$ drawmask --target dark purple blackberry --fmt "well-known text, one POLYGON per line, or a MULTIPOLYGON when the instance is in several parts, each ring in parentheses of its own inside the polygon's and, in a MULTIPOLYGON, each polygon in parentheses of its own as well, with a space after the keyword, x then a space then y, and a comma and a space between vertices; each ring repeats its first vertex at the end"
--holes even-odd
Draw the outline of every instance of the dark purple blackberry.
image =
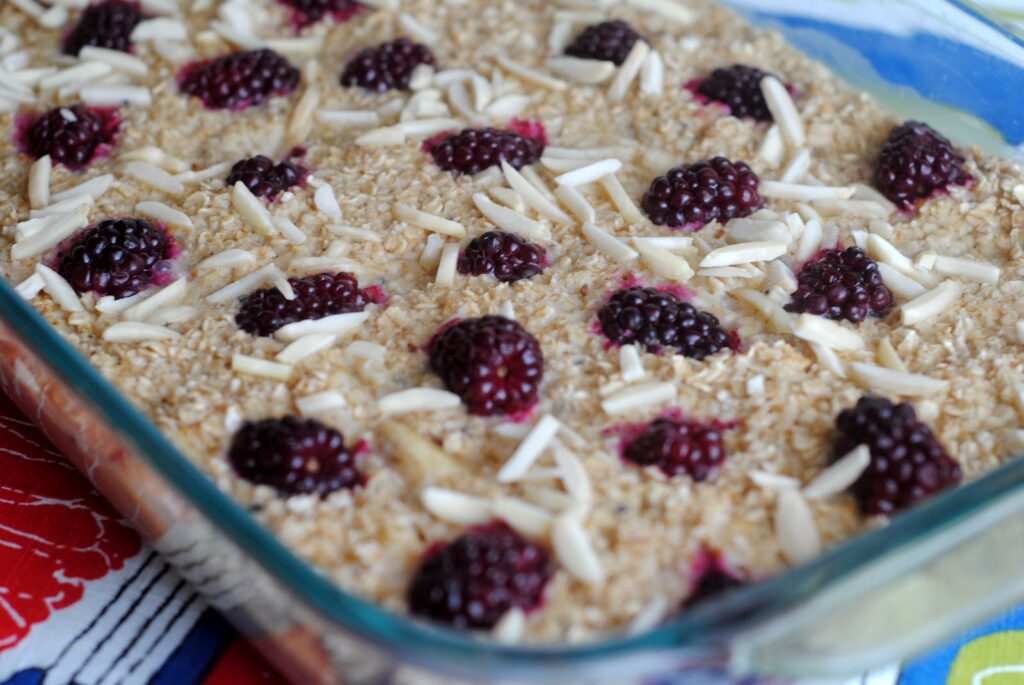
POLYGON ((710 160, 681 165, 656 178, 643 198, 642 206, 652 222, 659 225, 666 224, 671 227, 701 227, 713 221, 725 222, 734 218, 748 216, 761 207, 762 201, 758 192, 759 178, 745 162, 733 162, 723 157, 716 157, 710 160))
POLYGON ((952 185, 967 185, 973 178, 964 168, 964 157, 958 153, 949 140, 927 125, 916 121, 909 121, 893 129, 884 145, 876 166, 875 181, 877 188, 889 199, 903 209, 911 209, 917 200, 926 199, 936 192, 945 190, 952 185))
POLYGON ((447 544, 437 545, 428 551, 415 572, 407 592, 407 599, 410 611, 413 615, 458 629, 490 630, 512 607, 530 611, 543 603, 546 584, 554 572, 554 564, 547 549, 522 537, 501 521, 473 529, 447 544))
POLYGON ((28 151, 37 158, 50 154, 51 160, 73 170, 80 169, 92 160, 100 146, 113 143, 119 124, 117 117, 111 112, 90 109, 80 103, 74 106, 55 108, 39 116, 27 129, 26 140, 28 151))
POLYGON ((855 324, 863 321, 869 313, 877 317, 883 317, 892 306, 893 298, 891 291, 884 285, 877 265, 860 247, 852 246, 844 250, 840 248, 829 250, 803 266, 798 275, 798 286, 785 310, 792 312, 814 314, 836 320, 847 320, 855 324))
POLYGON ((119 299, 137 294, 151 285, 157 273, 158 264, 172 257, 172 242, 164 230, 143 219, 135 218, 107 219, 86 230, 72 241, 58 256, 56 269, 77 293, 92 292, 99 296, 109 295, 119 299))
POLYGON ((228 459, 238 475, 253 483, 271 486, 284 496, 314 494, 323 497, 339 489, 354 489, 363 485, 367 479, 357 466, 356 450, 346 447, 342 434, 314 419, 300 419, 294 415, 245 423, 234 436, 228 454, 228 459))
POLYGON ((493 166, 500 166, 502 159, 517 169, 540 160, 545 146, 539 139, 522 135, 518 133, 492 128, 467 128, 459 133, 448 136, 430 146, 429 151, 436 163, 443 169, 458 174, 474 174, 493 166))
POLYGON ((415 43, 406 38, 399 39, 361 50, 346 66, 341 76, 341 85, 348 87, 358 86, 368 91, 381 93, 390 90, 408 90, 410 78, 415 67, 421 64, 434 65, 436 60, 427 46, 415 43))
POLYGON ((240 180, 254 195, 272 199, 281 192, 297 185, 301 182, 306 172, 303 168, 287 160, 281 162, 275 165, 271 159, 262 155, 240 160, 234 164, 229 175, 226 180, 226 185, 231 187, 240 180))
POLYGON ((322 273, 301 278, 292 278, 288 280, 297 296, 290 301, 276 288, 259 289, 240 299, 240 310, 235 318, 237 326, 253 335, 269 336, 282 326, 299 321, 318 319, 328 316, 362 311, 371 300, 359 286, 357 279, 349 273, 322 273))
POLYGON ((839 459, 861 444, 870 449, 870 465, 851 488, 864 514, 891 515, 945 489, 955 486, 961 479, 960 465, 951 458, 927 425, 917 420, 914 408, 908 403, 895 404, 884 398, 865 396, 860 399, 855 407, 841 412, 836 421, 838 433, 834 445, 834 458, 839 459))
POLYGON ((681 609, 688 610, 706 601, 720 596, 745 585, 746 583, 719 566, 713 565, 704 570, 692 584, 689 594, 681 605, 681 609))
POLYGON ((284 58, 269 49, 260 49, 251 51, 237 52, 186 66, 179 75, 179 82, 182 92, 199 98, 209 108, 237 111, 263 103, 273 95, 284 95, 293 91, 299 83, 299 71, 284 58))
POLYGON ((294 18, 297 24, 301 27, 314 23, 326 16, 332 17, 335 21, 342 22, 349 20, 362 9, 362 5, 352 0, 277 0, 283 4, 292 8, 295 12, 294 18))
POLYGON ((138 3, 125 0, 106 0, 102 2, 91 5, 84 9, 77 23, 65 40, 63 46, 64 54, 77 55, 84 46, 91 46, 126 52, 131 52, 130 36, 137 24, 145 18, 141 12, 138 3))
POLYGON ((740 64, 736 64, 729 67, 715 69, 712 73, 697 84, 696 92, 712 101, 728 106, 732 115, 739 118, 752 118, 759 121, 772 121, 773 117, 767 105, 760 86, 761 80, 769 74, 757 68, 740 64))
POLYGON ((532 277, 541 273, 545 264, 546 256, 543 248, 513 233, 493 231, 489 231, 471 240, 459 257, 458 264, 458 273, 477 276, 489 274, 502 282, 511 282, 532 277))
POLYGON ((662 417, 652 422, 624 448, 623 455, 625 459, 642 466, 656 466, 669 477, 688 475, 694 482, 702 482, 714 474, 725 460, 727 456, 719 426, 695 421, 662 417))
POLYGON ((599 323, 604 334, 613 342, 620 345, 637 344, 652 352, 667 347, 682 355, 699 360, 730 347, 731 338, 714 315, 697 309, 690 304, 682 301, 673 293, 660 291, 654 288, 632 287, 617 291, 598 313, 599 323))
POLYGON ((586 59, 610 61, 618 65, 622 64, 638 40, 642 40, 641 36, 627 23, 621 20, 612 20, 592 25, 583 30, 565 49, 564 54, 571 56, 586 59))
POLYGON ((543 355, 539 342, 517 322, 500 316, 493 315, 477 318, 463 319, 446 326, 434 336, 429 345, 430 368, 441 377, 446 388, 461 397, 469 413, 486 416, 497 414, 515 414, 527 411, 536 403, 544 371, 543 355))

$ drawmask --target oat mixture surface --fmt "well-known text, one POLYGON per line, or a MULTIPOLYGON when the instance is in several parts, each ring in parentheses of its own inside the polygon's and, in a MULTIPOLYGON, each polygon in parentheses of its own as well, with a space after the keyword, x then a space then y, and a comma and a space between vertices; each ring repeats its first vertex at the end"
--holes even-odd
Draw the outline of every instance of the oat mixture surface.
MULTIPOLYGON (((185 63, 232 51, 230 13, 200 0, 182 15, 190 39, 136 42, 135 53, 149 68, 129 81, 150 89, 152 104, 119 107, 122 125, 111 151, 79 172, 55 165, 49 182, 53 193, 109 172, 116 180, 88 209, 88 223, 137 214, 137 203, 154 199, 186 214, 193 227, 170 225, 187 288, 177 304, 197 308, 189 317, 165 325, 181 337, 116 343, 102 337, 123 315, 98 311, 94 295, 81 296, 82 311, 67 312, 46 290, 31 303, 228 494, 345 589, 403 613, 409 577, 429 545, 458 536, 468 525, 443 520, 423 507, 420 492, 430 485, 484 498, 518 497, 546 509, 578 505, 553 472, 552 450, 539 456, 534 477, 503 484, 495 476, 539 417, 549 415, 571 429, 558 438, 583 464, 593 492, 580 521, 604 577, 587 582, 557 563, 542 607, 528 614, 524 634, 531 640, 587 640, 625 629, 641 612, 670 614, 687 595, 697 561, 707 548, 721 552, 729 567, 749 580, 774 574, 790 564, 775 521, 778 489, 755 482, 758 471, 809 483, 831 463, 836 415, 867 392, 893 397, 850 371, 855 361, 880 366, 878 346, 888 340, 908 372, 946 382, 908 398, 970 480, 1012 456, 1023 420, 1017 385, 1024 382, 1024 349, 1017 329, 1024 292, 1024 174, 1018 165, 962 149, 973 183, 925 201, 916 214, 872 215, 865 206, 766 198, 758 220, 822 214, 825 235, 851 246, 870 230, 912 259, 925 252, 983 261, 1002 270, 995 284, 931 272, 937 282, 954 281, 963 289, 954 304, 912 326, 902 323, 899 307, 913 298, 896 294, 892 313, 851 326, 864 342, 861 350, 836 350, 837 369, 792 332, 779 332, 738 296, 740 288, 770 293, 773 272, 761 261, 735 275, 703 276, 698 265, 709 250, 727 245, 726 228, 715 221, 692 234, 625 218, 599 183, 577 188, 596 211, 595 225, 618 237, 693 236, 693 245, 678 252, 698 272, 685 283, 692 301, 739 335, 739 348, 698 360, 640 350, 646 383, 670 383, 676 398, 611 414, 601 403, 625 387, 618 350, 595 327, 600 306, 631 277, 653 287, 671 284, 639 257, 620 261, 585 238, 578 221, 551 222, 528 208, 521 212, 549 228, 548 265, 539 275, 512 283, 456 274, 451 285, 436 284, 438 235, 401 218, 399 204, 461 223, 467 235, 440 239, 461 245, 496 226, 475 207, 472 195, 506 185, 498 170, 459 176, 439 168, 413 137, 400 144, 364 147, 355 140, 375 126, 336 125, 314 116, 304 129, 296 109, 380 111, 378 127, 394 126, 412 91, 371 94, 338 82, 353 52, 410 33, 399 11, 438 34, 431 46, 439 71, 471 68, 488 80, 491 102, 505 96, 527 96, 515 118, 542 122, 551 146, 602 151, 624 163, 616 176, 637 206, 652 180, 672 166, 719 156, 747 162, 764 182, 782 178, 788 157, 763 151, 770 127, 698 101, 683 85, 725 64, 745 63, 778 75, 793 87, 812 159, 799 183, 832 187, 870 183, 880 148, 898 119, 768 32, 754 30, 728 9, 692 0, 693 23, 670 20, 640 3, 623 3, 588 12, 538 0, 459 2, 403 1, 399 10, 366 8, 346 22, 318 21, 297 34, 284 7, 273 2, 225 3, 251 11, 253 33, 286 41, 303 81, 294 92, 241 111, 212 110, 180 92, 174 77, 185 63), (538 406, 527 419, 470 416, 462 406, 383 417, 378 398, 406 388, 442 386, 427 364, 426 344, 445 321, 510 312, 542 345, 545 362, 538 406), (368 306, 369 320, 322 351, 300 360, 284 381, 235 370, 231 358, 239 354, 273 361, 286 343, 237 329, 237 297, 211 305, 208 295, 269 263, 291 277, 340 268, 385 291, 388 302, 368 306), (224 455, 240 422, 300 413, 296 401, 329 390, 342 394, 346 406, 316 412, 318 420, 369 446, 359 462, 368 479, 363 488, 287 498, 237 477, 224 455), (620 102, 609 97, 609 83, 551 89, 517 76, 494 60, 501 55, 545 73, 552 29, 569 16, 573 35, 600 18, 623 18, 641 34, 665 62, 662 92, 642 92, 635 82, 620 102), (669 406, 694 419, 734 422, 723 434, 728 457, 716 475, 700 483, 622 461, 617 427, 651 421, 669 406), (196 182, 187 173, 262 153, 278 160, 297 145, 313 177, 263 207, 291 221, 307 236, 301 244, 260 232, 239 212, 223 172, 196 182), (456 467, 424 474, 400 454, 384 421, 393 421, 432 441, 456 467), (124 170, 132 156, 184 177, 183 192, 156 190, 124 170), (253 259, 233 267, 197 269, 201 261, 230 249, 249 251, 253 259), (342 215, 331 217, 313 198, 322 183, 332 188, 342 215), (334 257, 333 267, 292 265, 306 257, 334 257)), ((76 103, 80 96, 57 86, 0 115, 0 222, 0 270, 11 284, 21 283, 54 252, 14 259, 15 225, 29 218, 29 156, 18 149, 15 132, 26 113, 76 103)), ((48 28, 7 2, 0 24, 20 39, 25 69, 75 64, 59 52, 60 28, 48 28)), ((825 548, 879 521, 862 515, 849 493, 808 502, 825 548)), ((505 125, 511 116, 474 121, 450 106, 461 125, 505 125)), ((540 163, 531 166, 552 190, 560 172, 540 163)), ((794 264, 797 238, 782 259, 794 264)), ((440 88, 437 103, 449 104, 448 89, 440 88)), ((547 543, 547 533, 526 536, 547 543)))

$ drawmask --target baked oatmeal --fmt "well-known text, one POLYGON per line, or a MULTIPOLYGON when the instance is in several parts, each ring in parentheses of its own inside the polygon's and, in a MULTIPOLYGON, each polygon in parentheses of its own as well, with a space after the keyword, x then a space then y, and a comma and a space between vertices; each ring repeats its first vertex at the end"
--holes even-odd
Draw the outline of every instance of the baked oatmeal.
POLYGON ((225 491, 341 587, 397 612, 506 641, 581 641, 646 628, 734 587, 771 575, 1007 460, 1024 446, 1023 173, 1017 164, 958 147, 923 123, 901 121, 768 32, 753 29, 728 9, 700 0, 426 1, 276 0, 107 0, 94 4, 18 0, 0 7, 2 275, 225 491))

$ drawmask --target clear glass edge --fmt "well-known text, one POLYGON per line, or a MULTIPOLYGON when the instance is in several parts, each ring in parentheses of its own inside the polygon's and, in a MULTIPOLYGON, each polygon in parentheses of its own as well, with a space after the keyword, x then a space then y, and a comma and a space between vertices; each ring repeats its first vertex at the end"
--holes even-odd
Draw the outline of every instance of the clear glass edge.
MULTIPOLYGON (((212 523, 314 611, 352 633, 406 659, 427 664, 458 658, 516 670, 534 665, 538 659, 550 665, 568 666, 642 651, 715 644, 741 631, 743 627, 774 616, 815 595, 820 589, 890 555, 898 554, 904 544, 919 541, 984 510, 1024 487, 1024 459, 1018 457, 981 477, 903 514, 882 528, 858 535, 808 563, 703 605, 647 633, 629 637, 615 637, 587 644, 550 647, 503 646, 429 626, 386 611, 343 591, 284 546, 246 511, 231 499, 178 450, 31 307, 4 280, 0 278, 0 321, 33 349, 33 353, 133 446, 147 463, 212 523)), ((1024 47, 1024 40, 967 1, 945 0, 953 6, 1024 47)))

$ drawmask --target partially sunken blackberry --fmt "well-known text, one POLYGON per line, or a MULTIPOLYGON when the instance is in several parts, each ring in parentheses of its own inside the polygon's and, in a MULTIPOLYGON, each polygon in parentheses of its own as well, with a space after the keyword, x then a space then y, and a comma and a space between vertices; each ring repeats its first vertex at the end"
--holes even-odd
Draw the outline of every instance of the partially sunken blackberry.
POLYGON ((301 278, 292 278, 288 280, 294 290, 295 298, 289 301, 277 288, 267 288, 254 291, 240 300, 240 308, 235 320, 239 328, 254 335, 269 336, 282 326, 299 321, 318 319, 328 316, 363 311, 371 299, 360 289, 356 277, 347 273, 322 273, 301 278))
POLYGON ((70 107, 58 107, 39 116, 28 128, 26 138, 28 151, 37 158, 50 154, 51 160, 73 170, 79 169, 91 162, 100 146, 112 143, 118 128, 117 118, 110 114, 88 108, 84 105, 78 104, 70 107))
POLYGON ((475 174, 493 166, 499 166, 502 160, 517 169, 540 160, 545 146, 540 140, 509 131, 492 128, 469 128, 447 137, 433 144, 430 148, 430 153, 435 161, 442 169, 463 174, 475 174))
POLYGON ((359 86, 366 90, 379 93, 394 89, 408 91, 410 78, 415 67, 421 64, 434 65, 436 60, 427 46, 415 43, 406 38, 399 39, 361 50, 345 67, 340 80, 342 85, 348 87, 359 86))
POLYGON ((688 610, 710 599, 718 597, 745 585, 744 581, 733 575, 718 565, 712 565, 702 572, 692 585, 689 594, 684 601, 681 607, 684 610, 688 610))
POLYGON ((686 475, 698 483, 712 476, 725 460, 727 455, 722 440, 721 430, 715 425, 695 421, 663 417, 655 420, 628 444, 623 453, 624 458, 641 466, 656 466, 669 477, 686 475))
POLYGON ((733 162, 723 157, 716 157, 711 160, 677 166, 653 181, 642 201, 643 208, 653 223, 673 227, 701 227, 713 221, 725 222, 734 218, 747 216, 761 207, 762 201, 758 191, 759 179, 745 162, 733 162))
POLYGON ((477 276, 488 274, 503 282, 512 282, 541 274, 545 260, 545 252, 543 248, 513 233, 490 231, 472 239, 460 256, 458 262, 458 273, 477 276))
POLYGON ((617 65, 621 65, 638 40, 642 40, 641 36, 628 24, 621 20, 613 20, 592 25, 588 27, 576 37, 565 49, 564 53, 570 56, 587 59, 610 61, 617 65))
POLYGON ((413 615, 459 629, 489 630, 513 607, 528 612, 543 603, 544 588, 554 571, 554 564, 547 549, 522 537, 501 521, 473 529, 446 545, 440 545, 428 551, 415 572, 407 592, 408 605, 413 615))
POLYGON ((728 106, 732 115, 739 118, 752 118, 759 121, 772 121, 773 117, 768 107, 760 86, 761 80, 769 74, 757 68, 740 64, 736 64, 729 67, 715 69, 711 74, 699 82, 696 88, 696 92, 712 101, 728 106))
POLYGON ((860 399, 855 407, 841 412, 836 419, 838 434, 834 444, 834 458, 839 459, 861 444, 870 449, 870 465, 852 487, 863 513, 891 515, 959 482, 961 478, 960 465, 951 458, 928 426, 918 420, 913 407, 907 403, 894 404, 886 398, 866 396, 860 399))
POLYGON ((137 2, 122 0, 106 0, 102 2, 91 5, 84 9, 77 23, 65 40, 63 46, 64 54, 77 55, 84 46, 91 46, 126 52, 131 50, 130 36, 135 27, 144 17, 137 2))
POLYGON ((894 128, 884 146, 877 162, 875 174, 875 185, 886 197, 903 209, 911 209, 917 200, 925 199, 954 185, 967 185, 973 178, 964 168, 964 158, 958 153, 949 140, 927 125, 916 121, 910 121, 894 128))
POLYGON ((326 16, 331 16, 335 21, 343 22, 353 17, 363 6, 352 0, 277 0, 282 3, 294 9, 296 23, 301 27, 314 23, 326 16))
POLYGON ((356 465, 356 451, 345 446, 342 434, 314 419, 300 419, 296 415, 245 423, 234 436, 229 450, 228 459, 239 476, 253 483, 271 486, 284 496, 314 494, 323 497, 339 489, 353 489, 364 485, 366 478, 356 465))
POLYGON ((240 160, 234 164, 226 181, 227 186, 232 186, 240 180, 254 195, 272 199, 281 192, 299 184, 305 174, 305 169, 287 160, 281 162, 275 165, 271 159, 262 155, 240 160))
POLYGON ((117 299, 137 294, 150 286, 157 272, 157 265, 172 256, 172 243, 166 232, 143 219, 136 218, 107 219, 86 230, 58 255, 56 269, 77 293, 92 292, 99 296, 109 295, 117 299))
POLYGON ((673 293, 660 291, 654 288, 633 287, 617 291, 600 310, 598 316, 602 332, 615 344, 639 344, 654 353, 667 346, 682 355, 701 360, 730 346, 730 337, 714 315, 697 309, 690 304, 682 301, 673 293))
POLYGON ((238 52, 186 66, 178 77, 182 92, 199 98, 209 108, 237 111, 263 103, 272 96, 288 94, 298 86, 300 72, 284 58, 269 49, 260 49, 251 51, 238 52))
POLYGON ((528 411, 536 402, 544 371, 542 350, 538 341, 517 322, 500 316, 492 315, 478 318, 463 319, 442 329, 430 342, 429 353, 431 369, 440 376, 447 389, 461 397, 469 412, 476 415, 513 414, 528 411))
POLYGON ((845 249, 832 249, 804 265, 798 274, 798 286, 785 308, 789 312, 808 313, 836 320, 844 319, 854 323, 862 322, 869 314, 882 318, 889 310, 893 302, 892 292, 883 284, 877 264, 859 247, 853 246, 845 249))

